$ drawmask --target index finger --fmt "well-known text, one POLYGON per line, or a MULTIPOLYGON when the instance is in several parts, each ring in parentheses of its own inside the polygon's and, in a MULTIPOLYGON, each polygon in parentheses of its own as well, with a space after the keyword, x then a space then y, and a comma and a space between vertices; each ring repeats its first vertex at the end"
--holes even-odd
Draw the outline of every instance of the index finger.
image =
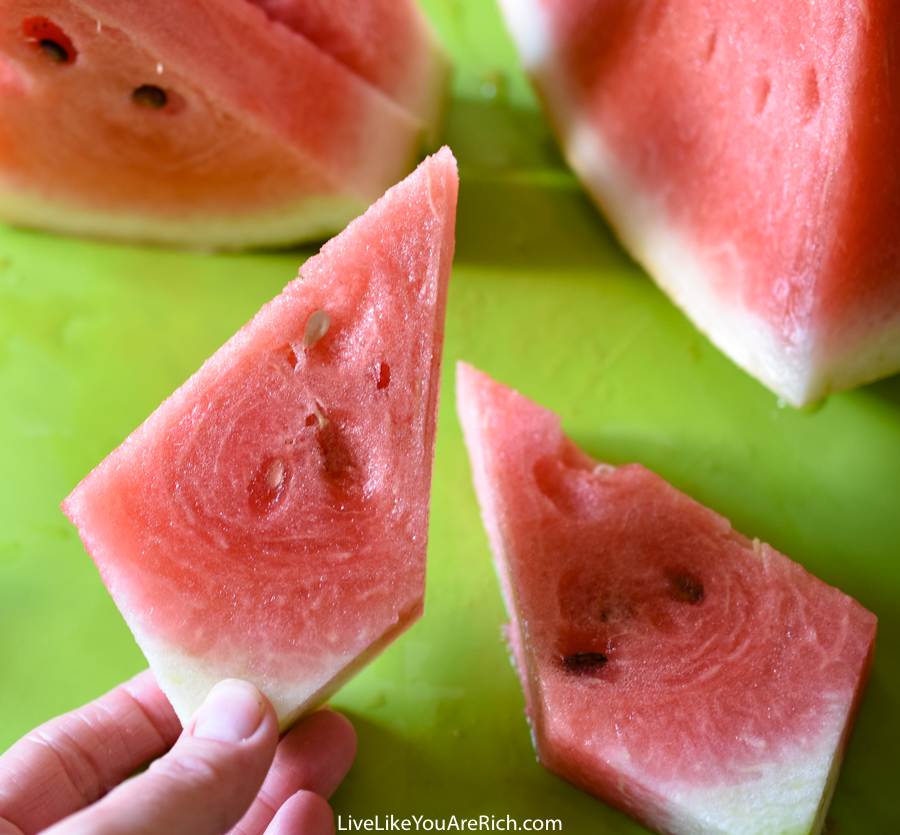
POLYGON ((0 821, 7 821, 27 833, 36 832, 91 804, 148 762, 162 754, 172 746, 181 732, 181 724, 148 669, 93 702, 44 724, 12 746, 0 759, 0 821))

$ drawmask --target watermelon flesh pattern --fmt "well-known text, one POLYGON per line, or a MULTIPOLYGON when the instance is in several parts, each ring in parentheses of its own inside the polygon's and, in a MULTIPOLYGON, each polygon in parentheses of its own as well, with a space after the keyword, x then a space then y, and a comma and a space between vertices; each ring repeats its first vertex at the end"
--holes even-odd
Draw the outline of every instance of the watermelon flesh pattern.
POLYGON ((447 286, 453 250, 457 178, 453 156, 446 149, 426 161, 302 267, 302 275, 265 307, 76 488, 63 505, 182 721, 191 715, 215 681, 232 676, 252 681, 268 694, 285 725, 325 697, 422 614, 430 486, 447 286))
POLYGON ((900 7, 888 1, 790 4, 769 0, 749 4, 727 1, 643 3, 542 0, 501 0, 506 18, 570 161, 627 244, 661 286, 723 351, 796 406, 900 369, 900 160, 900 114, 896 74, 889 70, 900 62, 900 7))
MULTIPOLYGON (((274 21, 247 0, 207 0, 191 3, 163 0, 150 4, 123 4, 114 0, 0 0, 0 217, 9 222, 95 236, 166 243, 212 249, 287 242, 333 234, 409 171, 425 133, 435 129, 298 33, 274 21), (48 59, 23 29, 23 21, 42 16, 61 29, 77 50, 77 58, 63 65, 48 59), (159 109, 137 106, 131 92, 143 85, 158 86, 168 94, 168 103, 159 109)), ((441 102, 444 76, 419 74, 423 101, 441 102)))
POLYGON ((251 0, 269 16, 301 34, 350 69, 387 94, 429 128, 431 141, 435 140, 441 123, 440 112, 444 104, 443 97, 434 93, 445 88, 449 67, 448 58, 415 0, 368 0, 364 4, 354 0, 251 0))
POLYGON ((819 832, 871 662, 877 619, 846 594, 822 582, 772 548, 734 532, 727 520, 690 499, 638 464, 615 468, 593 461, 562 434, 558 417, 468 366, 459 365, 457 401, 483 515, 511 622, 508 635, 539 757, 548 768, 661 832, 730 835, 819 832))

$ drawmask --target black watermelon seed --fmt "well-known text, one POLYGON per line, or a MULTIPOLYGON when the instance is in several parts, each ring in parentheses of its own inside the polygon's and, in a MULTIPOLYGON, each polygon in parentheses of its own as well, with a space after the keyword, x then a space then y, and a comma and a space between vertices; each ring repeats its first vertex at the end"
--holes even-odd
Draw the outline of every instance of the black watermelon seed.
POLYGON ((704 598, 704 588, 701 581, 687 572, 669 572, 667 576, 667 583, 670 596, 677 601, 692 604, 698 603, 704 598))
POLYGON ((168 96, 164 90, 154 85, 142 85, 134 90, 132 94, 132 99, 135 104, 151 109, 160 109, 166 106, 168 102, 168 96))
POLYGON ((563 664, 567 671, 585 677, 590 677, 599 675, 601 670, 608 663, 608 658, 604 654, 596 652, 580 652, 564 658, 563 664))
POLYGON ((48 58, 57 63, 67 63, 70 59, 69 54, 65 47, 56 41, 48 38, 40 40, 38 44, 39 48, 48 58))

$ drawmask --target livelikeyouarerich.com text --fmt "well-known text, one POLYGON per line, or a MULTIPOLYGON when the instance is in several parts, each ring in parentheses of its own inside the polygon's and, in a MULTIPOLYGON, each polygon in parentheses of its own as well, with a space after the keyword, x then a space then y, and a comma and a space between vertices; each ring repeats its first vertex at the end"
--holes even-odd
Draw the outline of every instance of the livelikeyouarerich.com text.
POLYGON ((527 819, 520 821, 509 816, 481 815, 474 817, 452 815, 448 818, 431 818, 420 816, 397 817, 393 815, 387 815, 361 818, 350 815, 345 816, 338 814, 336 823, 338 831, 418 832, 439 831, 487 831, 562 832, 562 824, 560 819, 527 819))

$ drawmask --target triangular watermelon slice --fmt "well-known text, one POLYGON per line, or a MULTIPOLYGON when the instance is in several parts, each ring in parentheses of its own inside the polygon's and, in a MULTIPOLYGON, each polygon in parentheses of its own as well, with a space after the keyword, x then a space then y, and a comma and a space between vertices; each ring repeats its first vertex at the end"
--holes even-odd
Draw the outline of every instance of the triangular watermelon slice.
MULTIPOLYGON (((340 230, 413 167, 425 135, 435 133, 447 75, 437 70, 424 78, 421 65, 403 68, 416 74, 416 90, 435 106, 415 114, 301 34, 273 19, 248 0, 157 0, 142 4, 113 0, 0 0, 0 221, 74 234, 211 249, 234 249, 324 237, 340 230)), ((435 41, 423 42, 428 30, 407 27, 404 46, 415 54, 437 52, 435 41)))
POLYGON ((795 406, 900 370, 900 123, 895 67, 900 66, 900 4, 861 2, 635 2, 621 0, 500 0, 509 28, 572 165, 633 254, 702 331, 731 358, 795 406))
POLYGON ((218 679, 235 676, 253 682, 270 697, 284 725, 322 700, 422 614, 429 502, 447 288, 453 252, 458 179, 453 155, 446 148, 420 166, 303 266, 302 275, 265 307, 92 472, 62 504, 180 718, 186 721, 218 679))
POLYGON ((539 758, 549 769, 666 835, 803 835, 820 831, 871 663, 877 619, 846 594, 822 582, 772 548, 738 534, 725 519, 681 493, 639 465, 613 467, 594 461, 564 436, 557 416, 467 365, 458 366, 458 406, 483 515, 510 619, 508 638, 526 698, 526 708, 539 758))

